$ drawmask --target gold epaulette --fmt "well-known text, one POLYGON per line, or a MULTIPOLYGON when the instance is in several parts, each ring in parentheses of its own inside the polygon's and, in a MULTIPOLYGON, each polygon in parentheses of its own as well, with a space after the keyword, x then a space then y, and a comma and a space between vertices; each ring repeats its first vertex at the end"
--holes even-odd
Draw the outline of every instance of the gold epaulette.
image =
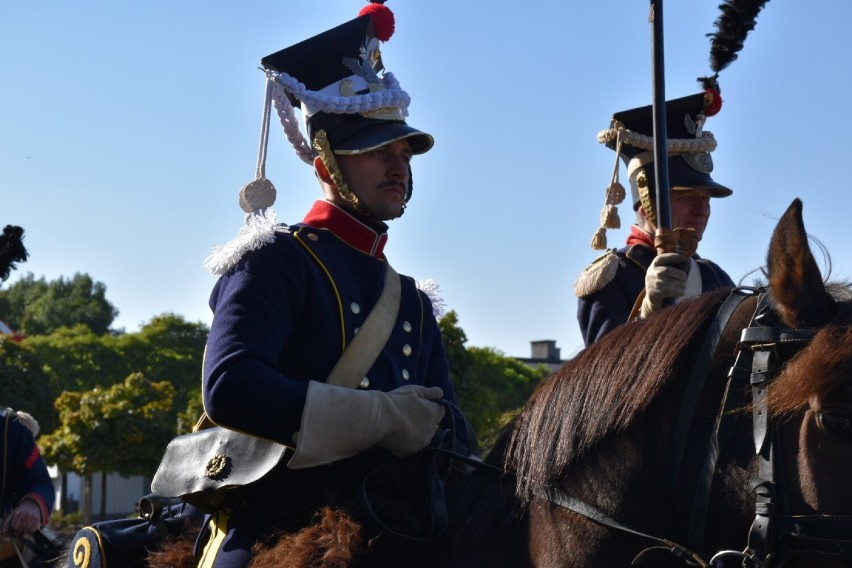
POLYGON ((614 280, 619 264, 618 257, 614 249, 610 249, 587 266, 578 277, 574 285, 574 292, 577 297, 585 297, 598 291, 614 280))

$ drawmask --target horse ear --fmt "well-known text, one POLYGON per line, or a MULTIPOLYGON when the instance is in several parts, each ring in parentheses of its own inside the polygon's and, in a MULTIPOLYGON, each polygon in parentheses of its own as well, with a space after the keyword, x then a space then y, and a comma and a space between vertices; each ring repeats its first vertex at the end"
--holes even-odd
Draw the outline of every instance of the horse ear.
POLYGON ((786 326, 793 327, 812 326, 826 323, 835 312, 835 303, 825 289, 821 274, 809 247, 802 217, 802 201, 796 198, 781 218, 772 235, 767 258, 768 277, 775 308, 786 326))

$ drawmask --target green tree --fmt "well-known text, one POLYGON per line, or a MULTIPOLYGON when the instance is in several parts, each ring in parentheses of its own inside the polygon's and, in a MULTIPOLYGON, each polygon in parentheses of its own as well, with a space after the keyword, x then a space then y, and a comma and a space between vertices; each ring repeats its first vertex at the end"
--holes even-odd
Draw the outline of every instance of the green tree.
POLYGON ((467 337, 458 324, 458 317, 454 311, 449 311, 439 323, 450 367, 451 379, 455 387, 460 407, 474 428, 483 454, 490 449, 502 429, 520 409, 542 379, 549 375, 549 370, 546 366, 532 367, 490 348, 466 347, 467 337))
POLYGON ((137 332, 114 335, 97 335, 82 324, 69 328, 61 328, 48 335, 26 337, 24 342, 41 364, 44 372, 56 377, 61 391, 85 391, 98 387, 107 388, 133 373, 141 372, 152 381, 170 381, 176 390, 174 405, 170 417, 175 424, 175 432, 187 432, 200 414, 200 372, 208 329, 203 323, 190 323, 175 314, 165 314, 153 318, 137 332))
MULTIPOLYGON (((97 388, 84 392, 65 391, 56 400, 60 425, 53 433, 41 436, 40 443, 46 460, 57 465, 63 470, 77 473, 85 479, 83 512, 87 523, 91 520, 91 479, 94 472, 114 472, 124 476, 137 475, 150 475, 159 462, 163 449, 174 434, 174 424, 170 418, 175 388, 167 381, 152 382, 140 373, 133 373, 121 382, 106 388, 97 388)), ((102 517, 105 513, 106 494, 102 493, 102 517)))
POLYGON ((467 391, 472 380, 471 373, 472 360, 465 346, 467 339, 466 334, 458 324, 458 314, 454 311, 448 311, 439 322, 446 355, 449 365, 450 379, 456 392, 457 397, 460 401, 468 398, 467 391))
POLYGON ((53 404, 60 392, 58 379, 54 373, 44 369, 32 351, 22 344, 0 335, 0 385, 2 385, 2 396, 0 406, 9 407, 27 412, 33 415, 39 423, 42 432, 51 432, 57 425, 56 414, 53 404))
POLYGON ((140 329, 138 333, 126 334, 117 338, 117 347, 125 361, 133 371, 140 371, 152 380, 166 380, 172 383, 176 390, 174 409, 178 434, 189 431, 202 412, 201 395, 201 370, 203 355, 209 328, 201 322, 192 323, 185 320, 182 316, 169 313, 154 317, 140 329))
POLYGON ((490 449, 503 428, 520 410, 535 388, 550 372, 546 366, 532 367, 516 359, 491 348, 472 347, 467 349, 472 361, 471 376, 472 380, 466 392, 465 405, 471 421, 479 435, 481 446, 485 449, 490 449))
POLYGON ((132 368, 118 348, 119 338, 109 335, 98 335, 82 323, 72 327, 62 327, 49 334, 28 336, 23 342, 32 351, 47 371, 55 373, 59 378, 61 390, 81 391, 90 390, 96 387, 106 387, 120 381, 131 372, 142 370, 132 368))
POLYGON ((107 333, 119 311, 105 298, 106 286, 102 283, 93 281, 89 275, 78 273, 69 279, 61 277, 57 280, 48 282, 43 277, 37 280, 31 273, 0 292, 0 313, 4 314, 5 321, 15 330, 25 335, 42 335, 51 333, 61 327, 72 327, 81 323, 98 335, 107 333))

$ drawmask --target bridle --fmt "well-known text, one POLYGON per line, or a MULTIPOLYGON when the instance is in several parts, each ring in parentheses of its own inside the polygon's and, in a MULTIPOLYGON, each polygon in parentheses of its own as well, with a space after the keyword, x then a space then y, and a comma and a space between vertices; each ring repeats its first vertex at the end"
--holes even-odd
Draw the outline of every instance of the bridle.
MULTIPOLYGON (((810 342, 819 329, 813 327, 791 328, 779 324, 768 302, 766 290, 758 289, 757 307, 748 327, 742 331, 734 364, 729 374, 731 382, 728 394, 735 390, 734 384, 743 384, 746 378, 751 387, 753 435, 758 468, 757 476, 749 483, 755 496, 755 517, 749 531, 747 548, 743 551, 722 551, 714 557, 721 560, 728 558, 740 559, 743 566, 781 566, 795 553, 815 554, 842 560, 852 560, 852 515, 787 515, 788 507, 782 473, 781 445, 777 443, 777 425, 770 423, 767 399, 767 387, 782 369, 787 359, 782 352, 798 352, 810 342)), ((732 419, 730 414, 725 414, 723 420, 732 419)))
POLYGON ((742 330, 733 365, 728 374, 729 383, 711 434, 693 498, 687 546, 641 532, 612 518, 591 505, 571 496, 559 487, 550 486, 536 492, 537 496, 607 527, 651 540, 656 544, 641 551, 634 560, 634 565, 646 560, 654 553, 664 551, 680 559, 688 566, 723 567, 732 561, 746 568, 763 568, 783 565, 794 553, 809 553, 842 560, 852 560, 852 516, 836 515, 789 515, 780 465, 782 458, 777 438, 777 424, 770 423, 767 400, 767 387, 783 367, 792 352, 798 352, 810 342, 819 328, 790 328, 779 324, 769 304, 766 289, 741 287, 733 290, 717 313, 705 336, 685 390, 684 399, 676 421, 669 481, 676 480, 687 444, 687 436, 698 399, 723 332, 735 310, 744 299, 757 295, 756 308, 748 326, 742 330), (717 553, 707 562, 693 551, 702 549, 712 481, 719 455, 732 438, 737 415, 731 411, 743 406, 747 384, 751 387, 753 434, 758 470, 750 485, 755 497, 755 517, 749 530, 747 547, 744 551, 726 550, 717 553))

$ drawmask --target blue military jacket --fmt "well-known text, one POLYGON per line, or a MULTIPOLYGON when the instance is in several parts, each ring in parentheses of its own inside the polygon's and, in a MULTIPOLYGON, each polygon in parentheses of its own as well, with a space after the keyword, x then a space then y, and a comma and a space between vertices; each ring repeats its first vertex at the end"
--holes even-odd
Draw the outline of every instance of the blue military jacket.
MULTIPOLYGON (((626 322, 638 297, 645 285, 645 274, 656 253, 654 248, 641 244, 636 244, 616 250, 613 249, 604 254, 587 267, 580 279, 594 279, 594 284, 585 286, 584 293, 578 293, 578 309, 577 316, 585 345, 589 346, 615 327, 626 322)), ((732 279, 716 264, 706 259, 702 259, 697 254, 692 257, 698 264, 701 274, 703 292, 734 285, 732 279)))
POLYGON ((10 409, 0 409, 0 452, 2 452, 3 470, 0 474, 4 476, 0 484, 3 489, 0 495, 0 517, 4 517, 23 499, 30 499, 38 505, 42 515, 42 524, 47 524, 55 499, 55 490, 44 460, 34 439, 33 434, 21 420, 17 413, 10 409))
MULTIPOLYGON (((219 279, 209 299, 214 315, 206 348, 203 372, 203 397, 206 413, 218 424, 291 445, 293 433, 299 430, 309 380, 324 381, 377 301, 383 288, 387 263, 382 251, 387 239, 385 224, 367 221, 325 201, 317 201, 302 223, 276 231, 274 241, 246 254, 235 267, 219 279)), ((445 399, 456 404, 441 336, 429 297, 417 288, 412 278, 401 275, 401 297, 399 313, 390 338, 367 375, 368 388, 388 391, 407 384, 442 387, 445 399)))

